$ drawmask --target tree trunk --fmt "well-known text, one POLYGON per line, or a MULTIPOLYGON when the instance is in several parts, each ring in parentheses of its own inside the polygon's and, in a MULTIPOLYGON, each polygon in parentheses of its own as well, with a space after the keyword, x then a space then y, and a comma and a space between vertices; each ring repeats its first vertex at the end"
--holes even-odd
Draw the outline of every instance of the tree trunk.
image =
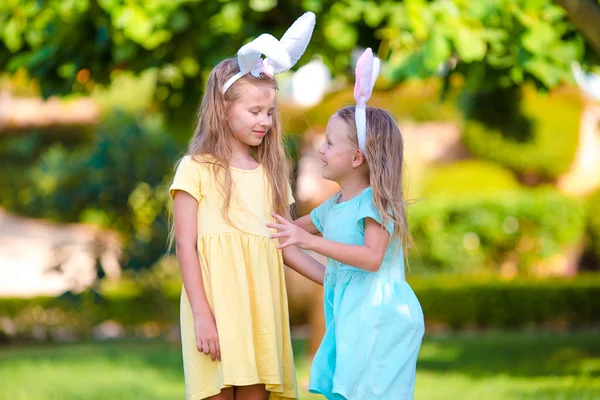
POLYGON ((565 9, 569 18, 573 24, 582 34, 596 53, 600 55, 600 5, 597 0, 555 0, 555 3, 565 9))

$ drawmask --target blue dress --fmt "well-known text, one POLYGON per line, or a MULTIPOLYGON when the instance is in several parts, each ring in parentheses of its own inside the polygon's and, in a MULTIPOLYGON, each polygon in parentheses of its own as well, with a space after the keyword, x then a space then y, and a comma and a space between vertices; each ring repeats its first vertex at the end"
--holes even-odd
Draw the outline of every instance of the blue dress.
MULTIPOLYGON (((400 245, 396 246, 390 241, 382 265, 376 273, 369 272, 329 259, 326 270, 324 284, 324 304, 326 324, 326 332, 312 363, 310 378, 310 391, 335 400, 400 400, 413 399, 417 358, 424 332, 424 321, 421 307, 413 291, 405 280, 403 255, 400 245)), ((337 203, 337 194, 312 211, 311 218, 313 223, 326 239, 347 244, 364 245, 364 234, 365 218, 371 218, 381 224, 381 217, 373 202, 372 191, 369 186, 359 195, 345 202, 337 203)), ((390 223, 385 227, 391 234, 394 225, 390 223)))

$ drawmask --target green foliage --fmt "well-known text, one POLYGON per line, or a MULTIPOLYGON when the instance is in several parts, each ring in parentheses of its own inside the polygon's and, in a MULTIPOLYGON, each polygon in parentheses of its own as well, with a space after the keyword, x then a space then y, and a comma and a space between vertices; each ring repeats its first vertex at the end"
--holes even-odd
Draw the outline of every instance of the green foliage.
MULTIPOLYGON (((413 277, 409 280, 423 308, 427 324, 440 324, 456 328, 474 327, 503 329, 569 327, 577 328, 593 326, 600 314, 600 275, 595 275, 570 278, 542 280, 521 278, 509 281, 494 278, 446 276, 442 275, 435 278, 421 278, 413 277)), ((157 286, 126 280, 104 285, 97 296, 87 292, 77 296, 64 296, 56 298, 0 299, 0 314, 13 321, 18 339, 27 339, 35 327, 45 329, 50 333, 56 329, 73 329, 81 338, 90 334, 92 328, 106 320, 110 320, 122 325, 126 332, 132 333, 140 326, 152 324, 159 333, 166 333, 179 320, 180 280, 164 281, 157 286)))
POLYGON ((591 242, 591 247, 594 253, 599 260, 600 258, 600 190, 592 194, 588 200, 588 207, 587 211, 588 219, 588 230, 591 242))
POLYGON ((519 188, 519 183, 511 172, 496 164, 478 160, 466 160, 447 165, 443 165, 433 168, 427 172, 421 195, 426 198, 447 197, 445 198, 481 196, 496 196, 501 195, 506 191, 513 190, 519 188))
MULTIPOLYGON (((532 332, 491 332, 482 334, 432 335, 427 331, 419 352, 414 400, 508 400, 594 400, 600 396, 600 383, 598 379, 600 347, 596 331, 552 333, 532 332)), ((71 400, 107 400, 120 399, 169 400, 183 398, 185 394, 181 349, 178 344, 163 340, 110 340, 112 341, 56 344, 50 346, 42 344, 0 347, 0 383, 2 387, 0 400, 50 399, 71 400)), ((311 344, 302 339, 292 340, 296 375, 299 383, 308 382, 311 362, 311 344)), ((308 393, 308 385, 299 384, 298 390, 299 400, 320 400, 323 396, 308 393)))
POLYGON ((422 305, 427 322, 447 325, 455 328, 476 327, 509 329, 539 327, 569 327, 573 328, 590 326, 595 323, 600 312, 600 275, 582 276, 574 278, 566 278, 542 280, 530 279, 520 279, 509 281, 487 278, 461 278, 454 276, 441 276, 434 279, 414 279, 410 282, 422 305))
POLYGON ((163 340, 128 340, 123 342, 107 341, 90 341, 83 343, 65 343, 49 345, 34 344, 15 346, 0 346, 0 383, 2 387, 0 394, 0 400, 20 399, 101 400, 123 399, 168 400, 186 397, 183 375, 181 348, 163 340), (35 384, 29 383, 35 378, 35 384))
POLYGON ((0 8, 0 64, 11 73, 23 68, 40 81, 45 95, 86 89, 87 82, 76 74, 87 68, 93 81, 106 82, 111 71, 122 68, 136 72, 155 67, 160 70, 160 80, 171 93, 169 101, 173 107, 184 104, 185 94, 194 93, 193 99, 202 88, 202 75, 221 59, 233 56, 242 44, 266 31, 278 36, 304 11, 313 10, 319 18, 307 58, 318 52, 336 72, 346 71, 351 62, 350 51, 356 46, 372 46, 387 63, 384 74, 397 81, 409 78, 430 76, 438 73, 441 67, 456 60, 456 71, 465 76, 471 89, 489 86, 509 86, 529 81, 550 88, 570 79, 570 65, 574 61, 592 60, 583 39, 569 22, 563 9, 548 0, 500 0, 484 2, 468 2, 461 0, 350 1, 322 0, 295 2, 279 2, 275 0, 251 0, 205 1, 193 0, 137 2, 76 0, 64 1, 11 0, 3 2, 0 8))
POLYGON ((170 135, 154 123, 117 113, 109 116, 98 128, 91 142, 68 148, 62 143, 56 143, 48 147, 37 144, 35 136, 25 135, 7 148, 14 150, 20 146, 31 149, 27 163, 7 163, 8 171, 3 170, 4 177, 0 199, 0 205, 11 211, 33 217, 46 218, 61 222, 77 222, 90 223, 118 231, 124 240, 125 252, 124 265, 134 268, 144 268, 154 263, 164 252, 168 230, 167 221, 168 195, 167 190, 178 151, 170 135))
POLYGON ((473 154, 480 158, 501 164, 519 173, 533 174, 546 178, 554 179, 567 171, 574 159, 579 137, 579 123, 582 106, 580 97, 576 90, 567 88, 546 94, 537 93, 532 87, 525 87, 493 92, 472 97, 469 115, 470 120, 466 122, 463 137, 464 143, 473 154))
POLYGON ((461 196, 432 198, 419 202, 409 209, 409 224, 417 250, 411 253, 412 265, 422 267, 427 271, 460 272, 485 271, 497 271, 499 266, 506 262, 514 262, 519 270, 526 273, 533 264, 558 254, 565 246, 575 243, 582 238, 585 227, 584 207, 576 200, 567 197, 553 190, 546 189, 528 190, 522 189, 508 192, 492 197, 466 197, 461 196))
POLYGON ((397 76, 428 76, 455 55, 458 60, 457 70, 465 75, 469 87, 502 86, 520 85, 526 80, 531 80, 547 87, 552 87, 569 78, 571 62, 581 57, 584 51, 583 40, 574 32, 574 28, 566 20, 564 10, 549 0, 532 2, 525 0, 502 0, 490 2, 438 1, 427 2, 418 0, 399 3, 384 3, 390 14, 388 25, 381 29, 380 34, 390 47, 390 58, 397 67, 397 76))
POLYGON ((43 96, 63 94, 73 91, 90 91, 95 82, 108 83, 112 71, 126 70, 138 73, 148 69, 158 69, 158 83, 161 89, 157 94, 158 100, 166 100, 171 107, 180 107, 187 98, 196 103, 203 86, 203 74, 223 58, 235 56, 236 50, 248 40, 267 30, 280 36, 289 23, 304 11, 297 7, 279 7, 276 14, 268 14, 277 1, 244 1, 240 0, 220 1, 180 0, 176 1, 158 0, 150 2, 126 2, 111 0, 92 2, 88 0, 39 2, 35 0, 15 0, 1 3, 0 10, 0 51, 0 65, 11 74, 23 68, 40 81, 43 96), (85 75, 78 75, 81 70, 87 71, 85 75))

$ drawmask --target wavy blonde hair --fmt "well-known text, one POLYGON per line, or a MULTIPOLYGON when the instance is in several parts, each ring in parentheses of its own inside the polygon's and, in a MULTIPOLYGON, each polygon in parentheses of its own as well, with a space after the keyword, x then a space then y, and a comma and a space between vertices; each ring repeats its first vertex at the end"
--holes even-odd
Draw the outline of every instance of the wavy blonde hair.
MULTIPOLYGON (((394 225, 392 240, 399 242, 405 251, 412 242, 408 228, 407 217, 407 202, 404 197, 403 180, 403 172, 404 160, 403 153, 404 145, 401 132, 394 117, 386 111, 378 108, 366 107, 367 132, 366 137, 366 149, 365 156, 369 171, 369 179, 373 194, 373 201, 381 217, 383 226, 390 220, 394 225)), ((350 133, 350 139, 355 147, 359 148, 355 118, 355 106, 347 106, 336 113, 348 126, 350 133)))
MULTIPOLYGON (((237 60, 231 57, 223 61, 213 68, 209 76, 203 98, 197 116, 197 121, 194 133, 190 141, 186 154, 193 157, 198 162, 211 164, 212 172, 218 187, 224 197, 222 215, 227 222, 232 224, 229 213, 234 184, 229 166, 229 161, 232 155, 231 139, 233 135, 226 117, 229 109, 242 95, 243 84, 262 85, 275 89, 279 88, 276 80, 270 76, 262 74, 258 77, 247 74, 240 78, 223 94, 223 86, 228 79, 240 71, 237 60), (208 155, 213 160, 206 160, 208 155)), ((289 218, 288 191, 289 184, 285 154, 282 142, 282 135, 278 116, 275 112, 272 117, 273 124, 261 144, 251 149, 252 154, 265 170, 270 188, 274 212, 289 218)), ((171 232, 170 249, 173 242, 173 228, 171 232)))

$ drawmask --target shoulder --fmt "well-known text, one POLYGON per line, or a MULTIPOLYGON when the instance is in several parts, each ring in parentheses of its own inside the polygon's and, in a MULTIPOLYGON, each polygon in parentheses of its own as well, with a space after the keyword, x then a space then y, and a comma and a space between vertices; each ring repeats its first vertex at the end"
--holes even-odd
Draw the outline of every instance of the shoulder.
POLYGON ((207 169, 212 165, 215 164, 215 160, 209 155, 199 154, 195 155, 191 155, 187 154, 181 158, 178 165, 178 169, 186 169, 195 170, 199 171, 207 169))
POLYGON ((374 207, 373 196, 373 192, 371 187, 369 185, 359 196, 359 198, 357 204, 360 207, 369 206, 373 205, 374 207))
POLYGON ((316 228, 321 232, 323 232, 325 221, 330 211, 334 204, 336 204, 337 200, 339 196, 339 192, 322 203, 314 209, 310 213, 312 221, 316 228))
POLYGON ((214 158, 209 155, 201 154, 193 154, 195 155, 186 154, 186 155, 182 157, 181 161, 184 162, 194 163, 200 165, 209 162, 214 162, 214 158))
POLYGON ((323 208, 324 210, 328 210, 338 202, 340 196, 340 192, 337 192, 328 199, 322 203, 319 207, 323 208))

